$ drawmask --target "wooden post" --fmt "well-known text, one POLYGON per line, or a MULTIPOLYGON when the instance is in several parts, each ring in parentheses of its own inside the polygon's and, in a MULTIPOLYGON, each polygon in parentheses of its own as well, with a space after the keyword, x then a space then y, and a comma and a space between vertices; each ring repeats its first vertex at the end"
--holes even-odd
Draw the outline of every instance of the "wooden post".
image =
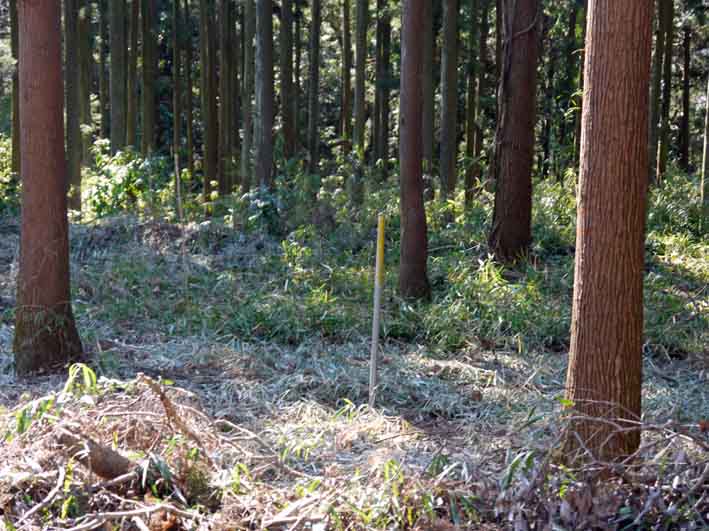
POLYGON ((384 214, 378 214, 378 228, 375 279, 373 320, 372 331, 372 338, 370 358, 369 408, 373 408, 375 404, 377 387, 378 387, 377 376, 378 352, 381 307, 381 299, 384 277, 384 244, 385 222, 384 214))

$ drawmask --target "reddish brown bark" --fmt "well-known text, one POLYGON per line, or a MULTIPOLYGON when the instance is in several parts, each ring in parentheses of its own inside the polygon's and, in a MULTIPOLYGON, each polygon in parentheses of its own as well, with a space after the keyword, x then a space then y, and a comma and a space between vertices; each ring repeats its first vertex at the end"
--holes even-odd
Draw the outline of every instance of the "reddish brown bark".
POLYGON ((496 187, 493 221, 489 242, 491 249, 498 260, 508 262, 526 253, 531 240, 532 181, 531 176, 534 151, 534 136, 536 93, 536 73, 538 54, 539 9, 538 0, 502 0, 502 14, 504 33, 498 107, 498 122, 492 174, 496 187))
POLYGON ((420 37, 423 31, 423 10, 419 9, 415 0, 406 0, 403 7, 402 24, 402 45, 400 109, 400 192, 401 234, 399 285, 399 290, 402 297, 413 298, 424 298, 429 296, 430 289, 427 277, 427 231, 423 197, 422 162, 423 158, 422 125, 421 108, 423 104, 423 75, 429 75, 423 72, 423 41, 420 37))
POLYGON ((610 460, 630 454, 638 448, 640 431, 619 432, 609 421, 627 429, 640 419, 643 313, 644 224, 649 161, 647 144, 652 12, 646 0, 592 0, 589 5, 580 173, 574 290, 570 355, 567 379, 567 398, 573 402, 575 411, 585 419, 572 422, 568 443, 570 449, 580 448, 575 433, 596 458, 610 460))
POLYGON ((61 57, 61 4, 59 0, 28 1, 18 1, 19 47, 20 112, 23 118, 21 133, 22 203, 22 222, 14 347, 16 371, 22 375, 55 368, 80 355, 82 351, 70 304, 67 205, 67 168, 64 147, 62 62, 61 57))

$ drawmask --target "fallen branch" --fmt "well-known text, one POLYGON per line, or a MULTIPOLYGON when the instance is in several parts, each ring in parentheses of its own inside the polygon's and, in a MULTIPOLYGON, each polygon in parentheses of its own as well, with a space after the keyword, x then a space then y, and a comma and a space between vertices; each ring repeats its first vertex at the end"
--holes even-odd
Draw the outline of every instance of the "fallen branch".
POLYGON ((137 377, 138 382, 146 384, 159 398, 165 410, 166 415, 171 422, 189 439, 193 441, 199 447, 210 466, 214 467, 215 464, 206 451, 203 443, 201 439, 190 427, 185 424, 178 414, 174 406, 161 387, 159 383, 147 376, 141 373, 137 377))

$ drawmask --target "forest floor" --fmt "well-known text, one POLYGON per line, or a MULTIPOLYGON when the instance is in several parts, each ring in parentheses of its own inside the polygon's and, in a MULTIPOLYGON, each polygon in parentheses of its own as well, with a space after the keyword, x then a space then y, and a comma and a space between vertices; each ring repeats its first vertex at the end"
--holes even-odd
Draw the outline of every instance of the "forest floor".
MULTIPOLYGON (((709 305, 709 240, 658 230, 649 238, 643 395, 643 446, 635 459, 606 482, 594 483, 592 469, 572 470, 552 459, 566 420, 563 401, 573 269, 572 228, 560 197, 549 192, 539 225, 558 215, 553 230, 543 233, 529 263, 505 272, 486 257, 483 228, 484 209, 446 234, 433 221, 430 246, 433 302, 413 305, 397 300, 395 270, 387 275, 379 395, 375 410, 367 408, 373 245, 371 216, 352 226, 338 222, 326 237, 312 227, 277 237, 262 231, 235 231, 219 220, 181 225, 125 215, 71 226, 74 307, 91 370, 20 381, 13 376, 11 346, 19 229, 16 218, 0 220, 0 434, 3 438, 0 466, 0 528, 11 529, 507 529, 699 529, 709 524, 709 305), (76 446, 66 445, 66 433, 116 450, 143 468, 109 482, 88 471, 71 456, 76 446)), ((396 235, 388 240, 388 263, 396 263, 396 235)))

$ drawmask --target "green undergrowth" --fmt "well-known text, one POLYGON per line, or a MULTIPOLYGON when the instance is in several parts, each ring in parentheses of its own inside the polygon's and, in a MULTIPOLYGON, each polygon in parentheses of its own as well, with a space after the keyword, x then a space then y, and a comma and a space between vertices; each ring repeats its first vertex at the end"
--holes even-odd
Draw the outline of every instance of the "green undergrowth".
MULTIPOLYGON (((318 180, 302 172, 302 163, 291 161, 276 177, 276 192, 256 190, 240 197, 203 199, 190 175, 182 174, 184 220, 177 224, 169 159, 159 156, 146 160, 129 151, 110 156, 106 143, 99 140, 93 148, 94 164, 85 174, 83 218, 72 229, 75 303, 80 318, 113 325, 118 333, 230 337, 297 344, 314 335, 339 343, 368 335, 370 327, 376 216, 381 211, 387 218, 383 337, 387 340, 421 344, 443 356, 475 347, 520 353, 567 351, 572 297, 575 236, 575 177, 571 171, 563 181, 548 179, 534 183, 533 245, 528 259, 504 268, 489 256, 486 241, 494 196, 481 189, 468 209, 464 209, 462 193, 444 205, 436 200, 427 205, 431 302, 409 302, 397 297, 399 222, 397 180, 392 176, 385 183, 370 175, 361 206, 350 202, 352 160, 338 158, 329 177, 318 180), (317 205, 311 207, 314 187, 319 186, 317 205)), ((702 353, 708 341, 709 238, 701 230, 696 178, 674 173, 650 192, 645 279, 646 353, 679 358, 702 353)), ((0 166, 0 187, 6 211, 16 203, 7 184, 8 167, 0 166)), ((0 149, 9 149, 5 138, 0 149)))
MULTIPOLYGON (((432 287, 432 301, 420 303, 401 300, 396 294, 399 228, 394 183, 369 192, 364 205, 354 209, 334 183, 320 195, 331 211, 332 225, 305 224, 294 228, 281 220, 277 235, 268 230, 284 212, 283 199, 256 192, 239 209, 252 214, 239 230, 231 229, 235 210, 217 203, 212 219, 175 226, 149 219, 110 217, 76 229, 73 247, 78 264, 74 286, 79 316, 115 323, 122 333, 181 335, 202 334, 296 344, 314 335, 341 343, 370 333, 376 213, 387 214, 386 277, 382 334, 385 339, 422 344, 442 354, 478 347, 524 352, 563 352, 567 350, 572 296, 575 223, 573 181, 563 183, 544 181, 535 187, 534 244, 529 258, 511 268, 499 265, 488 254, 486 242, 492 196, 482 191, 467 212, 462 207, 462 198, 447 205, 429 203, 429 276, 432 287), (453 211, 454 221, 448 224, 445 210, 453 211)), ((709 282, 709 242, 698 230, 695 200, 688 194, 692 183, 677 176, 651 195, 647 243, 645 291, 646 323, 646 351, 670 357, 701 353, 708 341, 709 315, 706 287, 709 282), (684 210, 680 211, 679 196, 684 198, 684 210)))

